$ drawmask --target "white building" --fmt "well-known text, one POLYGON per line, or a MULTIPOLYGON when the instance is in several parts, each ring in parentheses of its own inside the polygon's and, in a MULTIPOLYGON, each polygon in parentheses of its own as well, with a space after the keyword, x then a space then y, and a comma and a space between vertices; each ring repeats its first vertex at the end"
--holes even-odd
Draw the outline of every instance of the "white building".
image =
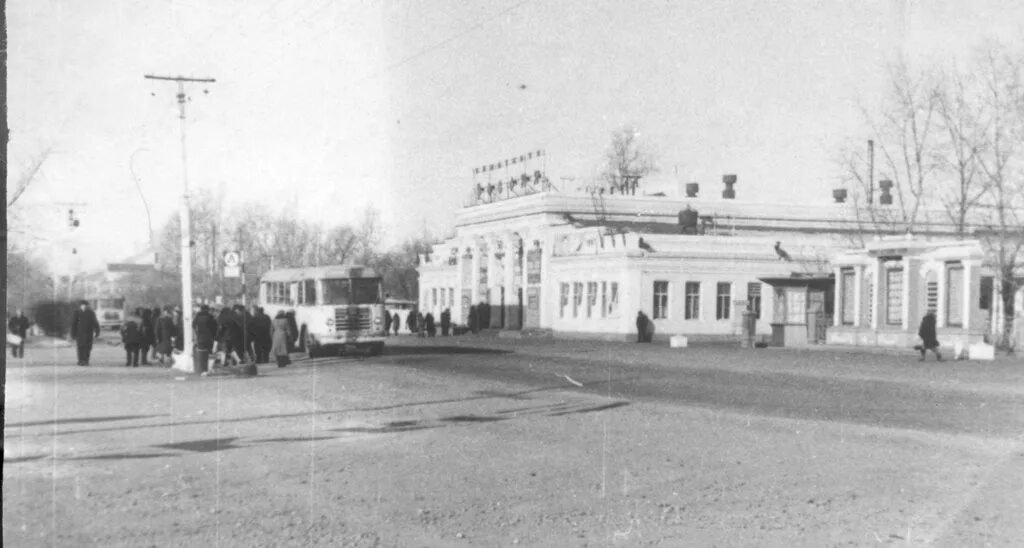
MULTIPOLYGON (((642 311, 654 321, 656 337, 683 334, 698 338, 726 338, 739 334, 741 313, 750 308, 757 316, 757 335, 770 335, 774 293, 758 278, 832 274, 829 259, 840 249, 857 247, 861 226, 848 203, 816 206, 756 203, 733 199, 595 194, 565 194, 550 190, 472 204, 456 212, 454 236, 434 245, 431 253, 420 257, 419 310, 436 316, 450 307, 454 323, 467 324, 471 305, 489 304, 490 314, 480 314, 488 327, 510 330, 543 328, 564 336, 628 339, 635 336, 637 311, 642 311)), ((942 227, 942 219, 937 216, 918 226, 942 227)), ((831 313, 822 320, 832 325, 831 313)))

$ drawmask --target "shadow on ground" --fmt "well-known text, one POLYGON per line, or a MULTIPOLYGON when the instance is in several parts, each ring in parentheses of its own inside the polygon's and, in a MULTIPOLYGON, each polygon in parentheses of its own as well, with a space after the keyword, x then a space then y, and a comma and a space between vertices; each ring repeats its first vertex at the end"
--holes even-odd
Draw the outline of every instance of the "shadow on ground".
POLYGON ((118 416, 96 417, 63 418, 57 420, 35 421, 16 423, 8 423, 5 428, 14 428, 30 426, 49 425, 76 424, 85 423, 118 421, 140 419, 160 417, 164 417, 169 416, 166 414, 157 414, 153 415, 124 415, 118 416))

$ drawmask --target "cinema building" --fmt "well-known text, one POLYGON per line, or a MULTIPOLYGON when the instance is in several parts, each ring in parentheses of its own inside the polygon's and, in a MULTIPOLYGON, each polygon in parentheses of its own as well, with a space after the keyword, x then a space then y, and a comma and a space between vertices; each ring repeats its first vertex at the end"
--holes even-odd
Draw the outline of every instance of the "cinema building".
MULTIPOLYGON (((628 340, 635 337, 637 312, 642 311, 653 321, 656 341, 678 333, 697 340, 735 338, 741 331, 745 311, 759 338, 768 339, 783 325, 806 325, 808 343, 826 342, 826 331, 831 327, 868 328, 868 304, 859 305, 856 322, 850 325, 845 316, 837 320, 835 278, 848 279, 848 272, 857 272, 862 286, 853 293, 860 302, 870 302, 869 275, 877 276, 877 269, 833 266, 836 254, 856 250, 862 225, 848 202, 810 206, 743 201, 735 198, 735 176, 725 176, 720 198, 699 197, 696 183, 681 184, 675 196, 600 192, 561 193, 545 185, 521 194, 490 195, 481 187, 472 201, 456 213, 454 236, 434 245, 430 253, 421 255, 419 270, 419 310, 437 316, 450 308, 453 323, 467 324, 472 306, 484 327, 513 331, 544 330, 559 336, 628 340), (798 279, 817 280, 809 285, 827 283, 826 290, 796 290, 798 279)), ((838 343, 867 343, 868 338, 851 335, 834 339, 838 343)), ((901 325, 920 320, 904 310, 901 325)), ((975 268, 966 274, 979 283, 983 272, 975 268)), ((934 236, 951 236, 937 229, 934 236)), ((944 226, 938 217, 931 226, 944 226)))

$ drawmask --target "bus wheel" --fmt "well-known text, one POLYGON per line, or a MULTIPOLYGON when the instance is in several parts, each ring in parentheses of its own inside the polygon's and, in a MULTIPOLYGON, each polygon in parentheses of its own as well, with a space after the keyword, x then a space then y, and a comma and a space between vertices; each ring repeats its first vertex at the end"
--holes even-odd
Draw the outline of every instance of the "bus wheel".
POLYGON ((372 356, 376 356, 382 354, 384 347, 384 342, 374 342, 369 345, 367 349, 368 355, 372 356))

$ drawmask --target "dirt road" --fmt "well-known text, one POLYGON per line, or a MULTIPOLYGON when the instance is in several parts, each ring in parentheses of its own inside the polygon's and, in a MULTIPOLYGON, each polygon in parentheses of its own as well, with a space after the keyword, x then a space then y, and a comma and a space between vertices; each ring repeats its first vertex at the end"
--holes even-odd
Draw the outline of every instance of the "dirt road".
POLYGON ((825 352, 743 351, 727 348, 670 349, 643 345, 460 338, 428 340, 401 338, 381 358, 300 360, 287 369, 262 367, 259 378, 198 378, 159 368, 123 369, 116 348, 100 347, 90 368, 74 367, 73 349, 29 349, 27 360, 8 360, 3 501, 6 546, 660 546, 1019 545, 1024 536, 1024 369, 1017 362, 918 364, 911 357, 825 352))

